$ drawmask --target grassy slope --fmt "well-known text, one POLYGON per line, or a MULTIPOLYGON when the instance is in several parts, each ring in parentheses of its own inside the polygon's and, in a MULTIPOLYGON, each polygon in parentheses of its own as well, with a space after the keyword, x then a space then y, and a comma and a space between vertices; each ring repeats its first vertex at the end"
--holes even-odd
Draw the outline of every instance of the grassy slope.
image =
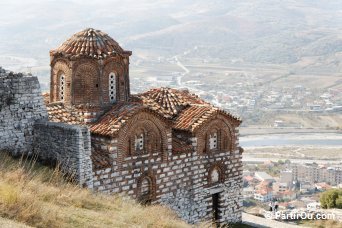
POLYGON ((15 160, 4 153, 0 152, 0 225, 1 221, 6 222, 1 217, 7 219, 14 220, 21 223, 36 227, 145 227, 189 227, 187 224, 179 220, 173 212, 166 208, 161 206, 152 206, 144 207, 130 200, 126 200, 121 197, 102 194, 94 194, 87 190, 65 182, 58 171, 50 169, 28 161, 21 161, 15 160))
POLYGON ((28 226, 24 224, 16 222, 15 221, 3 218, 0 217, 0 227, 9 228, 31 228, 31 226, 28 226))

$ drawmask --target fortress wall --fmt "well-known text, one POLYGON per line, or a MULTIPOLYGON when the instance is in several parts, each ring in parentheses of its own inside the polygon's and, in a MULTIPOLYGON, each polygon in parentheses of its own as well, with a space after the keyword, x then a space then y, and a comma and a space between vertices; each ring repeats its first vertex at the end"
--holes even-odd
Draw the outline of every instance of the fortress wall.
POLYGON ((36 121, 41 120, 47 120, 48 116, 41 92, 39 83, 37 77, 33 76, 24 75, 20 73, 16 74, 7 72, 0 67, 0 150, 7 150, 14 156, 18 156, 24 153, 29 153, 32 151, 33 133, 33 126, 36 121))
POLYGON ((36 153, 43 162, 51 163, 60 165, 62 171, 71 175, 81 185, 90 188, 93 186, 92 175, 91 146, 90 133, 88 128, 84 126, 70 125, 61 123, 47 122, 39 122, 34 125, 34 153, 36 153))

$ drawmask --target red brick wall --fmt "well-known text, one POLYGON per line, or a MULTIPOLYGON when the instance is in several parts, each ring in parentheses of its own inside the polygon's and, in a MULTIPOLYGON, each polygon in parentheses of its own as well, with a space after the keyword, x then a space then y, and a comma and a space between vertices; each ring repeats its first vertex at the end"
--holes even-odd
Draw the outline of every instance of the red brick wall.
POLYGON ((108 83, 109 77, 108 77, 111 72, 115 73, 117 77, 116 82, 116 101, 127 101, 130 95, 129 86, 128 61, 128 57, 122 57, 118 56, 116 57, 112 57, 105 60, 83 59, 70 60, 62 58, 53 59, 51 66, 51 85, 50 98, 51 102, 59 101, 59 76, 62 72, 66 77, 66 88, 65 103, 69 105, 90 104, 94 106, 98 106, 105 107, 110 105, 109 98, 108 83))
POLYGON ((84 61, 78 62, 74 65, 73 70, 73 79, 72 83, 73 91, 73 103, 76 104, 87 104, 87 103, 95 105, 100 105, 101 100, 100 95, 101 88, 100 87, 100 76, 99 67, 97 62, 92 60, 84 61))
POLYGON ((66 81, 65 88, 65 96, 64 100, 66 104, 71 102, 71 84, 72 76, 71 65, 67 60, 61 59, 57 59, 59 60, 54 61, 51 66, 51 74, 50 91, 51 89, 50 96, 50 101, 53 102, 59 101, 59 94, 60 90, 59 89, 60 85, 59 78, 60 80, 60 75, 63 74, 65 75, 65 83, 66 81))

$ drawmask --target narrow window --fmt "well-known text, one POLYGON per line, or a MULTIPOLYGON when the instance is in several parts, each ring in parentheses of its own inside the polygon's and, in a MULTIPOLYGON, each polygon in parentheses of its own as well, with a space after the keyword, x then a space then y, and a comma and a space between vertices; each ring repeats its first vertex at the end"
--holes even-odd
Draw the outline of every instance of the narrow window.
POLYGON ((110 103, 114 103, 116 100, 116 76, 114 72, 111 72, 109 75, 109 91, 108 89, 109 93, 109 97, 110 103))
POLYGON ((149 177, 145 177, 141 180, 139 196, 139 201, 143 204, 150 204, 152 200, 153 196, 152 191, 152 181, 149 177))
POLYGON ((217 132, 213 132, 215 133, 210 134, 209 141, 209 146, 210 150, 215 149, 217 149, 217 132))
POLYGON ((151 193, 151 184, 149 179, 148 178, 144 178, 142 181, 141 186, 141 196, 149 196, 151 193))
POLYGON ((141 150, 139 151, 142 151, 144 147, 144 135, 145 134, 141 133, 135 136, 135 150, 137 151, 141 150))
POLYGON ((220 174, 219 172, 216 168, 212 170, 211 175, 211 183, 213 184, 219 182, 220 174))
POLYGON ((62 74, 60 76, 60 83, 59 81, 60 85, 59 94, 60 101, 64 101, 65 95, 65 76, 66 75, 62 74))

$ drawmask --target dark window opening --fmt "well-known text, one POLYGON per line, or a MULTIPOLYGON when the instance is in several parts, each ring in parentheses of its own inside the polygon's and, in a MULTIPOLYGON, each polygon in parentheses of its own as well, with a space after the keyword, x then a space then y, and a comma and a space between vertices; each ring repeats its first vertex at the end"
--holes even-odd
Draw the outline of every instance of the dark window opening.
POLYGON ((213 221, 216 225, 218 228, 219 224, 220 215, 219 206, 219 193, 217 193, 212 195, 212 212, 213 218, 212 216, 213 221))

